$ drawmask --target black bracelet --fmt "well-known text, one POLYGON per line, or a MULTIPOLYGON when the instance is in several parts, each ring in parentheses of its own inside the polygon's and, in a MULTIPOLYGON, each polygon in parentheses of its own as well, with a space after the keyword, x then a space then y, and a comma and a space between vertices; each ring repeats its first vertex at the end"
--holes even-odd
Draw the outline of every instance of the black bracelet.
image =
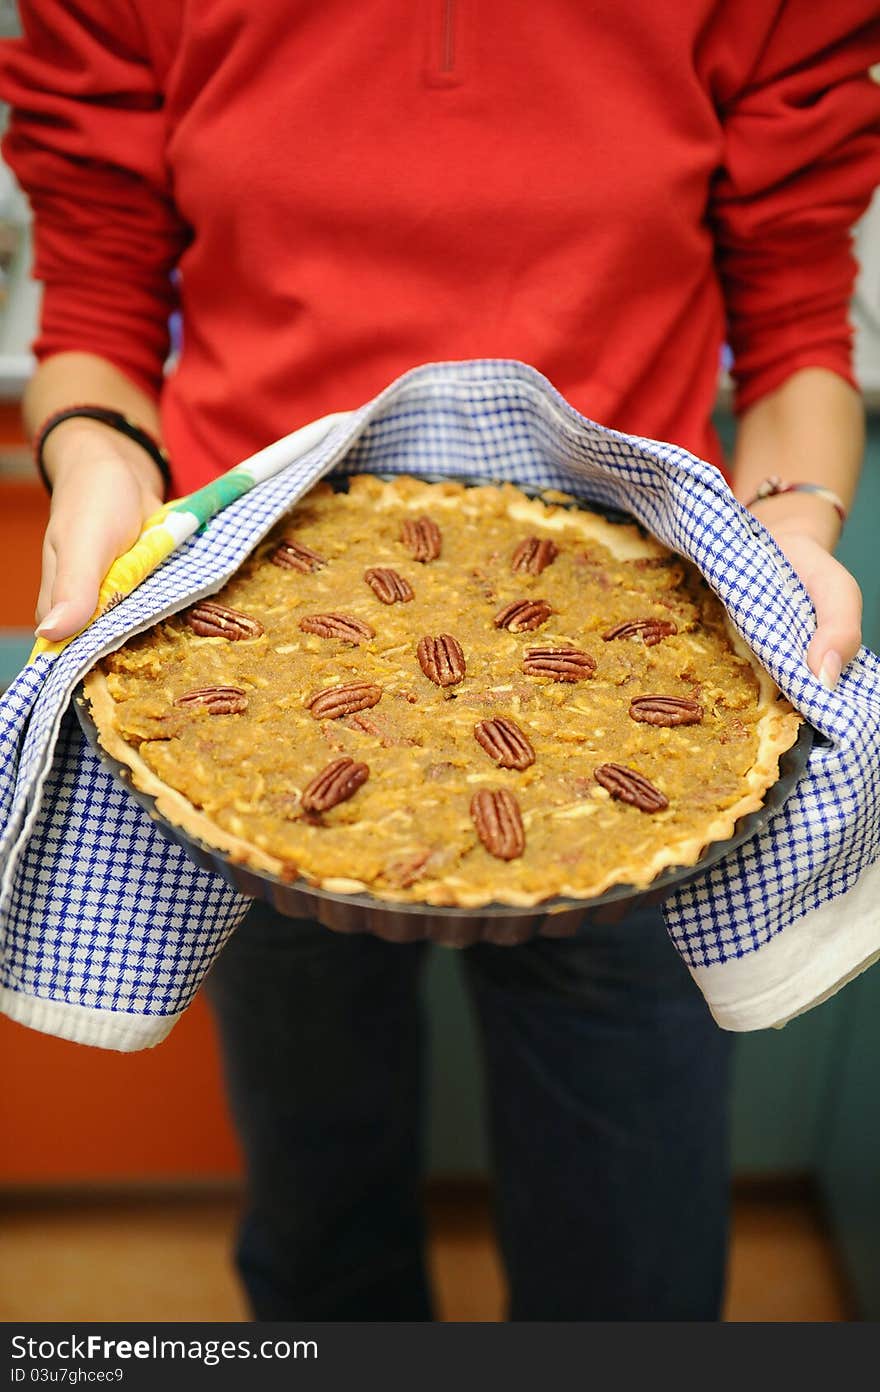
POLYGON ((163 479, 165 494, 171 485, 171 474, 168 456, 153 436, 119 411, 95 405, 76 405, 51 414, 41 427, 34 441, 34 456, 36 467, 47 490, 51 495, 52 485, 45 468, 44 455, 45 444, 52 431, 65 420, 78 417, 95 420, 120 432, 142 447, 156 465, 163 479))

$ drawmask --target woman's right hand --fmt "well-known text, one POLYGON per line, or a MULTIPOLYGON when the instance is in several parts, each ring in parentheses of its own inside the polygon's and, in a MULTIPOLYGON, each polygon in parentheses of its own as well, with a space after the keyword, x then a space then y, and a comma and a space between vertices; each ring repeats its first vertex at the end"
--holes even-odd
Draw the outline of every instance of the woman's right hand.
POLYGON ((114 560, 134 544, 146 519, 163 504, 163 481, 155 464, 137 443, 104 424, 77 417, 58 424, 45 443, 44 462, 53 486, 50 519, 44 539, 41 587, 36 611, 37 635, 54 641, 70 637, 86 626, 96 609, 99 587, 114 560))

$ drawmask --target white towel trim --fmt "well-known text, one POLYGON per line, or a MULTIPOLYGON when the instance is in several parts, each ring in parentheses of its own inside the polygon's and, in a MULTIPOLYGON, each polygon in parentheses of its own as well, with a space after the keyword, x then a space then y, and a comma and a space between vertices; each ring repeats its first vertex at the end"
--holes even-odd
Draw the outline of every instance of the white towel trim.
POLYGON ((758 951, 714 966, 689 968, 720 1028, 741 1032, 781 1026, 824 1001, 880 959, 877 943, 880 932, 880 861, 874 861, 845 895, 821 905, 780 931, 758 951), (846 920, 846 931, 842 932, 842 920, 846 920))
POLYGON ((80 1044, 127 1053, 150 1048, 162 1042, 180 1018, 183 1012, 173 1015, 142 1015, 97 1009, 21 994, 7 987, 0 987, 0 1011, 14 1021, 34 1030, 80 1044))

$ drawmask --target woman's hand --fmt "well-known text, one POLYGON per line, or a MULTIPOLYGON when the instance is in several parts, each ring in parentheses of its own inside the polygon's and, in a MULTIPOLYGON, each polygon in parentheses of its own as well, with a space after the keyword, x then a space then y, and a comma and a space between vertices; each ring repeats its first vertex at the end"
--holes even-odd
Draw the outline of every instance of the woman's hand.
POLYGON ((830 553, 840 529, 834 511, 825 500, 807 495, 785 495, 756 502, 752 509, 771 533, 801 579, 811 598, 816 612, 817 627, 804 656, 810 669, 830 690, 836 685, 842 669, 857 654, 861 641, 862 595, 856 580, 830 553))
POLYGON ((853 503, 864 447, 864 409, 859 395, 844 378, 825 368, 807 367, 797 371, 746 410, 739 421, 734 459, 734 492, 768 528, 805 585, 816 610, 817 628, 804 654, 809 668, 829 689, 834 687, 842 669, 859 651, 862 597, 855 579, 831 556, 840 534, 840 522, 834 506, 824 497, 803 490, 754 499, 762 481, 776 475, 791 483, 806 482, 832 491, 848 509, 853 503))
POLYGON ((824 547, 808 534, 790 531, 774 532, 775 539, 805 585, 816 610, 817 627, 806 652, 806 661, 811 671, 831 690, 836 684, 842 669, 857 654, 861 641, 862 595, 856 580, 824 547))
POLYGON ((54 640, 70 637, 86 626, 96 609, 99 587, 113 561, 133 545, 146 519, 162 505, 163 483, 155 464, 141 447, 114 429, 84 418, 73 418, 58 425, 46 442, 44 460, 53 488, 50 519, 44 539, 41 587, 36 611, 38 636, 54 640))

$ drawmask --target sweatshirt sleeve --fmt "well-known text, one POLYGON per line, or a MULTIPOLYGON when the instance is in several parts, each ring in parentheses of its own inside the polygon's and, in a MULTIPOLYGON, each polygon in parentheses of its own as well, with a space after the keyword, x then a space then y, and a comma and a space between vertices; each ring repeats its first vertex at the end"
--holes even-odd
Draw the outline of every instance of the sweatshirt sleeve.
POLYGON ((30 200, 34 216, 35 277, 44 284, 41 322, 34 350, 40 359, 65 350, 88 351, 109 359, 152 396, 158 395, 168 346, 168 318, 176 300, 171 274, 186 241, 186 230, 173 204, 165 158, 165 119, 162 94, 149 59, 144 34, 128 0, 24 0, 20 7, 24 38, 0 43, 0 96, 13 108, 1 151, 30 200))
POLYGON ((835 4, 780 3, 758 60, 743 87, 722 104, 723 161, 713 187, 709 210, 728 322, 728 340, 733 353, 737 411, 742 411, 802 367, 827 367, 853 383, 849 305, 856 269, 850 232, 880 180, 880 73, 868 69, 880 62, 880 17, 875 0, 835 0, 835 4))

